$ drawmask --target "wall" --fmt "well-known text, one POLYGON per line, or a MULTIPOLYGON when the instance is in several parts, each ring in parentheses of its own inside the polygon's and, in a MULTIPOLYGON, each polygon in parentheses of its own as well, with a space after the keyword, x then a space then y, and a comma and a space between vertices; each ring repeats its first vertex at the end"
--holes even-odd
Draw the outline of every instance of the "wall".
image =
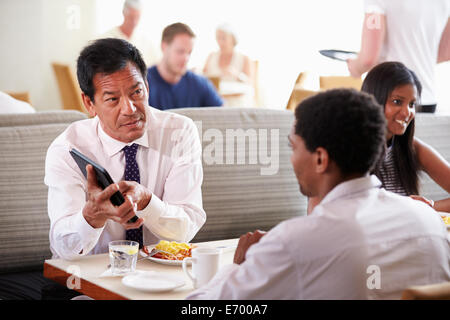
POLYGON ((0 90, 5 91, 29 91, 33 100, 39 96, 42 91, 43 82, 40 76, 42 73, 41 63, 43 55, 43 25, 42 21, 43 11, 43 0, 32 1, 18 0, 16 1, 0 1, 0 31, 2 47, 0 51, 1 70, 0 83, 0 90))
MULTIPOLYGON (((324 58, 317 51, 321 49, 359 50, 363 13, 361 0, 348 0, 344 1, 326 0, 315 1, 307 0, 226 0, 169 0, 163 1, 145 0, 145 6, 141 26, 146 32, 150 41, 159 46, 161 30, 168 24, 179 21, 189 24, 197 35, 196 44, 191 59, 190 68, 201 69, 209 52, 217 49, 215 38, 215 27, 222 22, 230 22, 239 32, 238 49, 260 62, 260 78, 265 107, 284 108, 298 73, 307 70, 312 75, 309 84, 312 89, 318 86, 317 75, 348 74, 344 63, 324 58)), ((61 104, 58 90, 50 63, 56 61, 67 63, 75 68, 75 60, 80 50, 89 40, 122 22, 121 8, 124 0, 0 0, 0 38, 2 45, 0 52, 0 91, 30 91, 32 104, 39 110, 59 108, 61 104), (75 17, 78 9, 79 20, 75 17)), ((450 77, 450 61, 437 66, 437 95, 439 103, 438 112, 450 112, 450 92, 447 88, 450 77)))
MULTIPOLYGON (((333 61, 320 55, 317 50, 328 48, 339 48, 358 51, 363 17, 362 1, 358 0, 346 0, 347 7, 343 8, 341 2, 333 0, 312 1, 308 0, 229 0, 225 1, 213 0, 170 0, 168 1, 145 1, 141 24, 149 39, 159 46, 162 29, 172 23, 180 21, 190 25, 197 36, 189 67, 201 71, 209 53, 218 49, 215 38, 215 27, 221 23, 229 22, 238 33, 238 44, 236 49, 259 61, 260 84, 263 95, 264 106, 272 108, 285 108, 293 85, 300 71, 308 70, 317 82, 310 81, 312 88, 318 87, 318 74, 326 75, 347 73, 345 63, 333 61)), ((98 11, 103 13, 97 18, 97 29, 103 32, 116 25, 121 23, 120 8, 124 0, 97 0, 98 11)))
POLYGON ((80 50, 91 37, 94 31, 95 11, 95 2, 88 0, 1 0, 0 5, 0 37, 2 44, 2 50, 0 50, 0 59, 1 63, 0 90, 5 91, 29 91, 32 104, 37 110, 56 109, 60 108, 61 102, 55 77, 51 65, 52 61, 70 64, 74 69, 76 59, 80 50), (78 9, 80 13, 79 18, 74 18, 74 14, 78 9))

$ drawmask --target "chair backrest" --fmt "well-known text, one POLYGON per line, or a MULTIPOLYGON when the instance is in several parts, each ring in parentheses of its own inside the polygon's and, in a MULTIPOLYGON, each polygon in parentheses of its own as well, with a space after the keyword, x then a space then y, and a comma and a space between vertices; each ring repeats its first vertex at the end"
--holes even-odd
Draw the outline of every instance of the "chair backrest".
POLYGON ((348 76, 320 76, 319 80, 320 82, 320 88, 321 90, 325 90, 337 88, 353 88, 359 90, 361 89, 362 83, 362 79, 360 78, 355 78, 348 76))
POLYGON ((315 94, 317 92, 309 90, 303 88, 303 85, 307 77, 307 72, 300 72, 295 82, 294 87, 289 98, 288 102, 285 109, 294 111, 298 104, 304 99, 315 94))
POLYGON ((52 65, 58 84, 61 96, 63 107, 63 109, 68 109, 77 110, 82 112, 87 113, 87 112, 83 105, 81 98, 81 91, 78 86, 74 76, 71 69, 69 65, 62 64, 56 63, 52 63, 52 65))
POLYGON ((402 294, 402 300, 450 300, 450 282, 445 282, 443 283, 433 284, 431 285, 413 286, 405 289, 402 294))
POLYGON ((261 100, 259 82, 259 61, 257 60, 251 60, 252 66, 252 71, 253 79, 252 79, 254 90, 254 104, 257 108, 261 103, 261 100))
POLYGON ((220 77, 216 76, 208 76, 207 78, 209 79, 216 89, 217 91, 219 90, 220 82, 220 77))
POLYGON ((31 104, 30 99, 30 97, 29 92, 6 92, 7 94, 16 99, 22 101, 26 102, 31 104))
POLYGON ((302 88, 304 83, 305 83, 306 79, 308 75, 308 73, 306 72, 300 72, 296 80, 295 85, 296 88, 302 88))
POLYGON ((287 109, 292 111, 296 111, 295 110, 299 103, 303 101, 305 99, 318 93, 320 91, 316 91, 299 88, 294 88, 292 92, 286 108, 287 109))

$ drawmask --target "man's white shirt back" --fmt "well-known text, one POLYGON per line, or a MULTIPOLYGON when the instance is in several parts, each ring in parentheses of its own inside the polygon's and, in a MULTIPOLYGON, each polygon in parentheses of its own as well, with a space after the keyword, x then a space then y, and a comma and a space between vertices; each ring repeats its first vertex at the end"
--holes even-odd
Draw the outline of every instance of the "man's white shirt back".
POLYGON ((189 294, 188 299, 395 299, 400 299, 402 290, 408 286, 435 283, 450 280, 450 248, 445 226, 438 214, 424 203, 394 194, 378 188, 382 185, 374 175, 349 181, 340 184, 330 191, 309 216, 290 219, 276 226, 247 251, 245 262, 240 265, 235 264, 222 268, 209 284, 189 294), (374 270, 379 270, 380 274, 375 274, 374 270), (377 275, 381 278, 372 281, 377 275))
MULTIPOLYGON (((147 129, 142 137, 128 144, 136 143, 140 145, 136 157, 140 172, 140 182, 152 192, 152 199, 146 208, 136 214, 144 219, 143 235, 145 244, 155 244, 161 239, 180 241, 190 241, 195 235, 206 220, 206 215, 202 207, 201 187, 203 176, 201 157, 202 151, 197 129, 193 121, 186 117, 172 113, 160 111, 150 107, 147 111, 147 129)), ((75 148, 105 168, 115 183, 124 179, 125 157, 121 150, 127 144, 113 139, 104 132, 97 117, 73 123, 51 144, 47 152, 45 172, 45 183, 49 186, 48 199, 48 211, 50 219, 50 245, 54 258, 75 259, 86 254, 104 253, 108 251, 108 243, 113 240, 125 239, 125 227, 109 219, 103 228, 93 229, 83 217, 82 210, 86 202, 87 181, 70 155, 68 150, 75 148)))

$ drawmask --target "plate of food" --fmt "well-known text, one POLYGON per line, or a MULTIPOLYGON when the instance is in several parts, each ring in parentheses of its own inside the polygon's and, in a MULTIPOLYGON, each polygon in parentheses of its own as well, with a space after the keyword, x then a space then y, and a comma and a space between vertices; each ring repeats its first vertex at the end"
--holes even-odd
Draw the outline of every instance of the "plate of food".
POLYGON ((336 60, 345 61, 349 59, 353 59, 357 57, 357 53, 356 52, 340 50, 320 50, 319 53, 325 56, 336 60))
POLYGON ((447 227, 447 229, 450 229, 450 214, 446 214, 440 213, 441 217, 442 218, 444 222, 447 227))
POLYGON ((161 240, 156 246, 144 246, 140 251, 141 256, 145 257, 149 260, 159 263, 167 265, 174 265, 181 266, 183 259, 187 257, 191 257, 191 250, 196 246, 191 244, 172 241, 161 240))

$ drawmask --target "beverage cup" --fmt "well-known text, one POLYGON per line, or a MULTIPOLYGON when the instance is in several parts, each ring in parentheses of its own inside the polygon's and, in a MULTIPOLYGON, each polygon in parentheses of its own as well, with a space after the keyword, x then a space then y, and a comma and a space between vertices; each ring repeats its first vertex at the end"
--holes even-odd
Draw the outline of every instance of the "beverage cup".
POLYGON ((184 258, 182 264, 183 270, 193 283, 194 288, 198 288, 202 286, 212 279, 217 272, 219 268, 219 264, 220 260, 221 250, 216 248, 208 247, 199 247, 192 249, 192 257, 184 258), (192 264, 192 272, 193 273, 189 272, 187 264, 190 260, 192 264))
POLYGON ((135 271, 136 267, 137 258, 139 249, 139 243, 134 241, 124 240, 117 241, 111 241, 109 244, 109 253, 111 269, 111 273, 114 275, 120 275, 129 273, 135 271))

